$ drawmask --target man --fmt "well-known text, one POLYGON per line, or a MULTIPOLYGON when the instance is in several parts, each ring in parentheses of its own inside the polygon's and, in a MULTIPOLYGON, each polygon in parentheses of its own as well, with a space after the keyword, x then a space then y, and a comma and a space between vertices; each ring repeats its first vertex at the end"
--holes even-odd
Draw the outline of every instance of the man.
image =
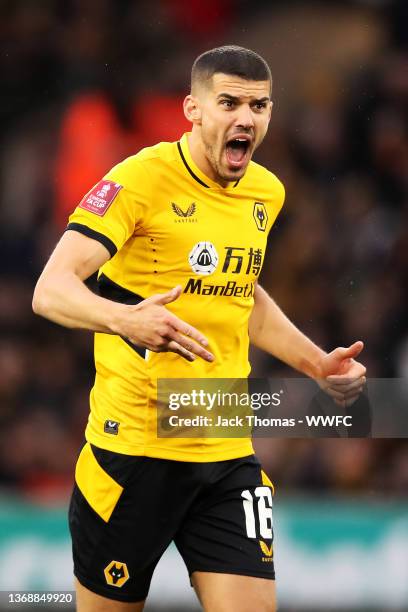
POLYGON ((184 112, 193 129, 177 143, 162 143, 142 151, 116 166, 88 193, 71 216, 68 227, 47 264, 34 292, 33 311, 65 326, 95 330, 96 380, 90 396, 91 410, 83 448, 76 467, 76 483, 69 511, 79 612, 142 611, 154 568, 169 543, 174 540, 187 566, 192 583, 205 610, 213 612, 275 611, 271 482, 261 470, 249 439, 157 437, 155 387, 159 378, 246 378, 249 372, 248 351, 249 341, 318 381, 339 404, 350 405, 358 397, 364 383, 365 368, 354 359, 363 348, 362 341, 327 354, 303 335, 257 283, 265 253, 267 235, 284 201, 284 187, 273 174, 250 160, 266 134, 272 110, 270 69, 264 60, 252 51, 231 45, 205 52, 193 64, 191 92, 184 100, 184 112), (99 269, 99 296, 91 292, 83 282, 99 269))

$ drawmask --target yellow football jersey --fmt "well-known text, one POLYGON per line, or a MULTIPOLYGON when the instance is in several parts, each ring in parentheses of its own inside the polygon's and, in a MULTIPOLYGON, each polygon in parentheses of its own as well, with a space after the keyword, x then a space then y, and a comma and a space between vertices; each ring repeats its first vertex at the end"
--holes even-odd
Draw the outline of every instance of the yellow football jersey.
POLYGON ((248 455, 253 452, 251 440, 243 438, 162 438, 157 436, 156 410, 157 380, 163 378, 246 378, 250 372, 248 322, 253 305, 254 285, 262 268, 269 231, 284 202, 284 187, 277 177, 258 164, 251 161, 243 179, 224 188, 203 174, 191 159, 186 133, 179 142, 159 144, 145 149, 114 167, 85 197, 70 217, 68 229, 78 231, 105 244, 112 257, 100 270, 98 281, 101 295, 110 299, 131 304, 158 293, 164 293, 179 284, 184 288, 180 298, 166 307, 181 319, 199 329, 209 339, 209 350, 216 356, 212 364, 200 358, 191 363, 174 353, 154 353, 134 346, 119 336, 95 333, 96 378, 90 397, 91 410, 86 431, 86 439, 99 447, 121 453, 186 461, 217 461, 248 455))

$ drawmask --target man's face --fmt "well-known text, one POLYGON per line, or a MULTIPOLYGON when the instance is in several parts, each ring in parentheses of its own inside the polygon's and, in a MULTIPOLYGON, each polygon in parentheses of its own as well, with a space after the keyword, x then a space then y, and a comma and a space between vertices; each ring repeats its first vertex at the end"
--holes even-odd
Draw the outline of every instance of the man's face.
POLYGON ((201 112, 200 131, 205 155, 214 173, 215 177, 222 181, 236 181, 243 176, 255 150, 263 140, 268 128, 272 106, 270 98, 270 81, 258 81, 246 80, 239 77, 221 73, 217 73, 212 78, 210 83, 199 90, 197 97, 199 107, 201 112))

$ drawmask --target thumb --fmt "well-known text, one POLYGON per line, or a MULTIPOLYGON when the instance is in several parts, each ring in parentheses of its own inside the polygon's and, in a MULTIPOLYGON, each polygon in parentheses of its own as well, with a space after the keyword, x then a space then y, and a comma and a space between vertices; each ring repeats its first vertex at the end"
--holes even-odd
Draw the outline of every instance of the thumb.
POLYGON ((364 347, 364 343, 361 341, 357 341, 347 348, 339 348, 338 351, 342 359, 346 359, 353 358, 357 357, 360 354, 364 347))
POLYGON ((167 292, 163 294, 157 294, 147 298, 144 302, 148 302, 152 304, 161 305, 165 305, 170 303, 178 299, 182 291, 182 287, 179 285, 167 292))

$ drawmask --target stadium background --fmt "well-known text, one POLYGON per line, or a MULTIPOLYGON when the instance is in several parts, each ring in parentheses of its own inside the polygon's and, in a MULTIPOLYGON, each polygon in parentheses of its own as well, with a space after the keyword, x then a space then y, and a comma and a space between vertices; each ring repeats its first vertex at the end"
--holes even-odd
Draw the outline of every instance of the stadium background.
MULTIPOLYGON (((0 589, 70 589, 71 561, 64 514, 72 482, 74 461, 82 440, 93 368, 91 334, 63 330, 34 316, 31 311, 32 288, 72 209, 85 191, 117 161, 150 143, 177 139, 186 127, 180 108, 192 61, 204 49, 231 42, 258 50, 270 63, 274 79, 274 108, 270 132, 255 158, 279 175, 288 190, 285 208, 272 232, 262 281, 288 315, 317 342, 327 349, 361 339, 367 344, 362 357, 371 377, 408 377, 408 322, 406 312, 408 281, 408 92, 407 5, 406 1, 280 2, 234 0, 159 0, 155 1, 105 0, 2 0, 0 33, 1 119, 0 234, 1 280, 0 315, 0 589)), ((408 610, 408 445, 406 440, 262 440, 257 440, 258 453, 276 485, 276 559, 282 610, 408 610)), ((183 569, 170 549, 153 582, 150 610, 194 610, 194 600, 183 569)), ((254 352, 253 375, 291 375, 279 363, 254 352)))

